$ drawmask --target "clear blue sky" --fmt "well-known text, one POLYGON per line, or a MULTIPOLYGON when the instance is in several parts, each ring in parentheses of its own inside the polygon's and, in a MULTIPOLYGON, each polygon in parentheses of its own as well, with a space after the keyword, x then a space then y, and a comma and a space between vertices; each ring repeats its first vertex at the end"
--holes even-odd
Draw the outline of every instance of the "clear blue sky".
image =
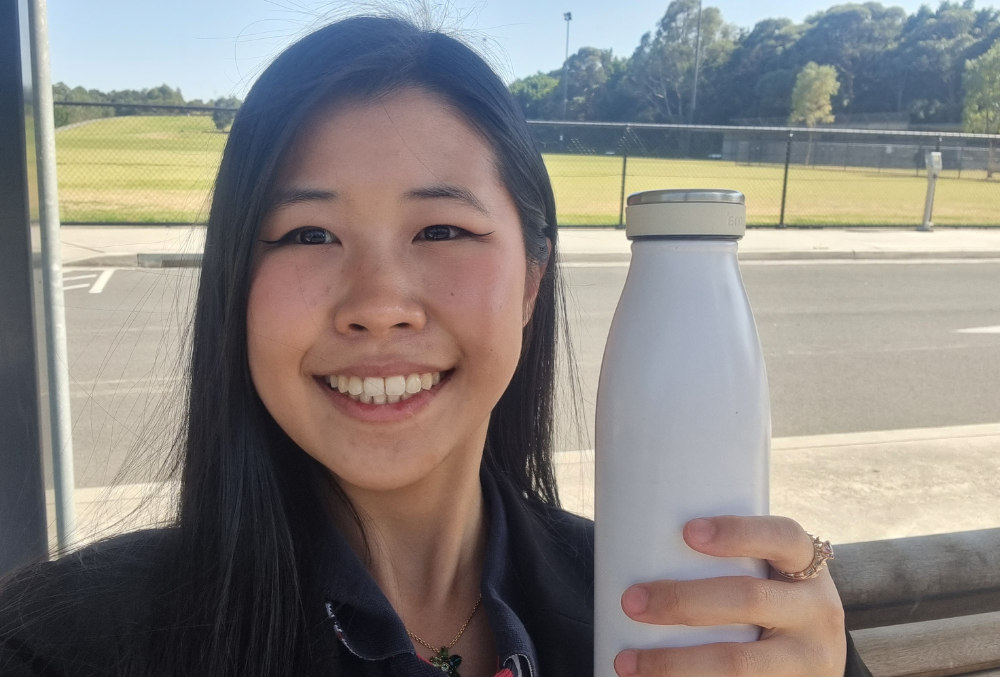
MULTIPOLYGON (((329 4, 301 0, 48 0, 53 80, 103 90, 152 87, 165 83, 180 88, 187 99, 244 94, 265 63, 305 30, 329 4)), ((467 15, 460 25, 489 37, 500 57, 498 67, 506 80, 560 67, 565 49, 564 11, 571 11, 570 52, 584 46, 612 48, 617 55, 630 55, 644 32, 652 30, 670 0, 479 0, 453 0, 453 7, 467 15)), ((705 4, 720 7, 726 20, 746 28, 763 18, 781 16, 800 21, 816 10, 837 4, 836 0, 705 0, 705 4)), ((922 3, 918 0, 886 1, 912 12, 922 3)), ((340 3, 349 10, 360 5, 340 3)))

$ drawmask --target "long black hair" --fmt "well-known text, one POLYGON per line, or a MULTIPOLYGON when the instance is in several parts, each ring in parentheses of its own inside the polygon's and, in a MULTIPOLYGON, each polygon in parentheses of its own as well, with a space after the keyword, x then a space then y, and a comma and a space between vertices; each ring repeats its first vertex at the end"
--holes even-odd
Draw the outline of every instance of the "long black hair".
POLYGON ((493 148, 499 176, 517 206, 528 263, 546 266, 532 317, 524 329, 522 353, 511 382, 492 412, 484 455, 486 468, 530 503, 558 505, 552 460, 557 333, 566 323, 555 259, 558 250, 555 205, 549 176, 520 109, 491 67, 463 42, 437 30, 425 30, 404 19, 368 16, 345 19, 315 31, 288 48, 262 73, 235 117, 215 184, 194 321, 186 428, 181 444, 181 495, 169 574, 171 591, 166 605, 168 622, 159 667, 173 674, 228 676, 301 674, 307 657, 300 562, 307 547, 300 522, 313 514, 324 490, 335 490, 325 469, 292 443, 269 414, 253 387, 248 364, 246 318, 254 245, 277 169, 304 120, 319 107, 342 101, 372 100, 407 87, 418 87, 440 97, 462 115, 493 148))

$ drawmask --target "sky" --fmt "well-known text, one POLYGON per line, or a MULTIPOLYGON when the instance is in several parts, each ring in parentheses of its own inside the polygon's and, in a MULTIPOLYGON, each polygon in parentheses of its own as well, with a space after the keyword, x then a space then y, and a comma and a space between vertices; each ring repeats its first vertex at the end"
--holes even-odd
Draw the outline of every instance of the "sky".
MULTIPOLYGON (((48 0, 52 81, 102 90, 150 88, 164 83, 180 88, 186 100, 244 95, 260 71, 285 47, 319 22, 374 6, 363 2, 287 0, 48 0)), ((566 34, 563 12, 573 12, 569 38, 570 53, 583 46, 611 48, 617 56, 630 56, 643 33, 652 31, 670 0, 449 0, 448 9, 438 15, 448 17, 448 25, 460 28, 467 40, 482 46, 505 81, 559 68, 564 58, 566 34)), ((815 11, 837 4, 837 0, 705 0, 705 4, 721 8, 725 20, 745 28, 768 17, 787 17, 799 22, 815 11)), ((922 4, 920 0, 884 1, 912 12, 922 4)), ((398 6, 415 0, 381 0, 398 6)))

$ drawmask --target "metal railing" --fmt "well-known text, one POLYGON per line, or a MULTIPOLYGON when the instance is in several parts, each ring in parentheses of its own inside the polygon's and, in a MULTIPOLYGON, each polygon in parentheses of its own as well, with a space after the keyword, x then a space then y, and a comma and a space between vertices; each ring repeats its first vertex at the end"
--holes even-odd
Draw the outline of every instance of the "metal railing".
MULTIPOLYGON (((626 195, 647 189, 705 187, 732 188, 746 193, 749 226, 918 226, 922 221, 926 185, 925 152, 940 150, 945 167, 937 186, 934 220, 936 226, 1000 226, 1000 135, 862 129, 533 121, 529 125, 542 151, 554 187, 560 226, 622 226, 626 195)), ((165 105, 56 103, 58 118, 67 123, 57 133, 62 223, 199 223, 207 217, 210 192, 227 134, 213 123, 212 114, 227 109, 165 105)))

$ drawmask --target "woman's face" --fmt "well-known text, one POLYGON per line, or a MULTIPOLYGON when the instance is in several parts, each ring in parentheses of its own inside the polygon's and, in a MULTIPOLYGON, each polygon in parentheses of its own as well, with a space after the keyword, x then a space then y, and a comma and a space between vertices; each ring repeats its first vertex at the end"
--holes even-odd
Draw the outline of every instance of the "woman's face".
POLYGON ((368 490, 389 490, 413 485, 443 465, 477 469, 491 410, 511 379, 520 354, 522 329, 532 310, 541 270, 528 265, 515 204, 499 179, 491 147, 437 96, 409 88, 376 102, 352 104, 318 113, 301 131, 278 176, 272 208, 261 228, 259 249, 250 290, 247 320, 250 371, 257 391, 277 423, 303 449, 333 472, 341 483, 368 490))

